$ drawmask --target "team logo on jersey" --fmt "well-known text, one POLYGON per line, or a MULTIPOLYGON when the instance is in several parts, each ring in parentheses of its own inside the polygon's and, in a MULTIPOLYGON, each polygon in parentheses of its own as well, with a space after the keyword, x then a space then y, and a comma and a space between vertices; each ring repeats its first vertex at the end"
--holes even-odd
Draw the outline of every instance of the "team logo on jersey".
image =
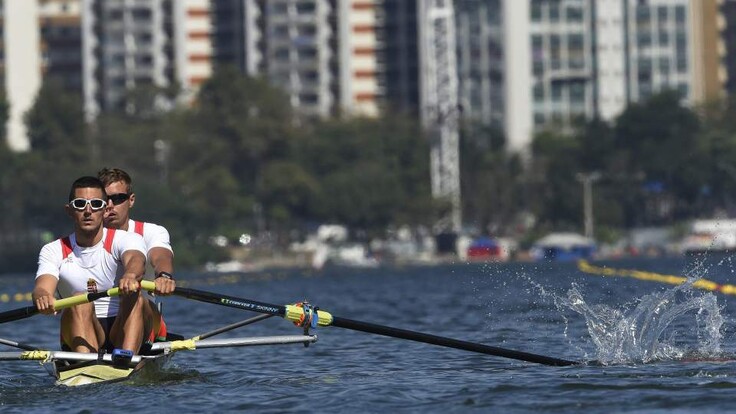
POLYGON ((87 289, 88 293, 97 293, 98 291, 97 284, 95 280, 91 278, 89 278, 87 282, 87 289))

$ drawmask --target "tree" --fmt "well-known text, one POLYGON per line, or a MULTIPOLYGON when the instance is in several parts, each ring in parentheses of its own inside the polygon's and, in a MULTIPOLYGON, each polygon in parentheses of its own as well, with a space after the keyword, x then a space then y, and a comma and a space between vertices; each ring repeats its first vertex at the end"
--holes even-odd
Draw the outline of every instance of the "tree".
POLYGON ((328 121, 317 124, 313 132, 304 140, 299 143, 296 153, 305 169, 322 185, 316 198, 312 216, 323 221, 334 221, 375 233, 382 232, 388 225, 406 225, 431 224, 434 206, 429 187, 429 154, 428 143, 418 124, 399 117, 388 116, 382 119, 356 119, 328 121))
POLYGON ((681 105, 678 93, 666 91, 643 102, 630 105, 616 120, 615 135, 617 150, 625 153, 626 163, 626 171, 640 171, 643 175, 643 188, 645 200, 639 206, 646 204, 649 212, 646 220, 653 224, 668 222, 673 219, 682 218, 692 213, 688 208, 697 198, 705 177, 703 170, 699 166, 701 153, 698 139, 700 123, 695 113, 681 105))

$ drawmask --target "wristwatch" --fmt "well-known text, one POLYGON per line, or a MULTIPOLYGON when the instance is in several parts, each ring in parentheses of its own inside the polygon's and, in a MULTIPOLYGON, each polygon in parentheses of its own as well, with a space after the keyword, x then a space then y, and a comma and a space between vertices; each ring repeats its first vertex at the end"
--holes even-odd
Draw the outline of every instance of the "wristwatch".
POLYGON ((163 271, 159 272, 158 272, 155 277, 157 279, 162 277, 167 279, 174 280, 174 279, 173 275, 167 272, 163 271))

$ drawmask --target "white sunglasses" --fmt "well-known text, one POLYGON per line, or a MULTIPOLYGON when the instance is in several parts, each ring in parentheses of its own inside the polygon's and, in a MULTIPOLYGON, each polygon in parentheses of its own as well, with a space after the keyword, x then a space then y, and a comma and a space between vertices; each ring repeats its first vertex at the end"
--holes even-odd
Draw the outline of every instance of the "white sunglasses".
POLYGON ((70 201, 69 205, 76 210, 80 211, 84 211, 87 205, 89 205, 93 211, 97 211, 105 208, 107 204, 106 201, 98 198, 89 199, 81 198, 77 198, 70 201))

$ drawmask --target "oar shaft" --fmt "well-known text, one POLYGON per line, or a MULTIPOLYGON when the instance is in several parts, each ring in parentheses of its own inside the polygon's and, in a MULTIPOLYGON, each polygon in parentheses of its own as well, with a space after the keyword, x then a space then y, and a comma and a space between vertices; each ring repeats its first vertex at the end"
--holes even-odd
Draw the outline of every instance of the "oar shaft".
POLYGON ((245 326, 273 317, 275 315, 267 314, 262 314, 230 325, 228 325, 217 329, 197 336, 200 340, 208 338, 240 327, 245 326))
POLYGON ((547 365, 556 366, 560 366, 579 365, 581 363, 572 361, 512 350, 444 337, 423 333, 375 324, 338 317, 333 317, 332 326, 397 338, 452 348, 491 355, 547 365))
POLYGON ((234 297, 193 289, 177 287, 172 294, 190 299, 249 311, 284 317, 286 312, 286 307, 281 305, 277 305, 241 298, 234 297))
POLYGON ((1 338, 0 339, 0 344, 1 344, 26 350, 36 350, 40 348, 31 345, 17 342, 1 338))
MULTIPOLYGON (((547 365, 559 366, 579 365, 579 362, 566 360, 501 348, 449 338, 348 319, 335 317, 328 312, 320 310, 314 312, 318 326, 333 326, 419 342, 485 354, 547 365)), ((304 319, 304 307, 293 305, 280 306, 251 300, 223 295, 197 290, 177 287, 174 292, 175 295, 199 301, 271 315, 280 316, 297 324, 304 319)))
POLYGON ((34 315, 39 312, 35 305, 26 307, 20 308, 3 312, 0 313, 0 323, 9 322, 27 318, 34 315))

